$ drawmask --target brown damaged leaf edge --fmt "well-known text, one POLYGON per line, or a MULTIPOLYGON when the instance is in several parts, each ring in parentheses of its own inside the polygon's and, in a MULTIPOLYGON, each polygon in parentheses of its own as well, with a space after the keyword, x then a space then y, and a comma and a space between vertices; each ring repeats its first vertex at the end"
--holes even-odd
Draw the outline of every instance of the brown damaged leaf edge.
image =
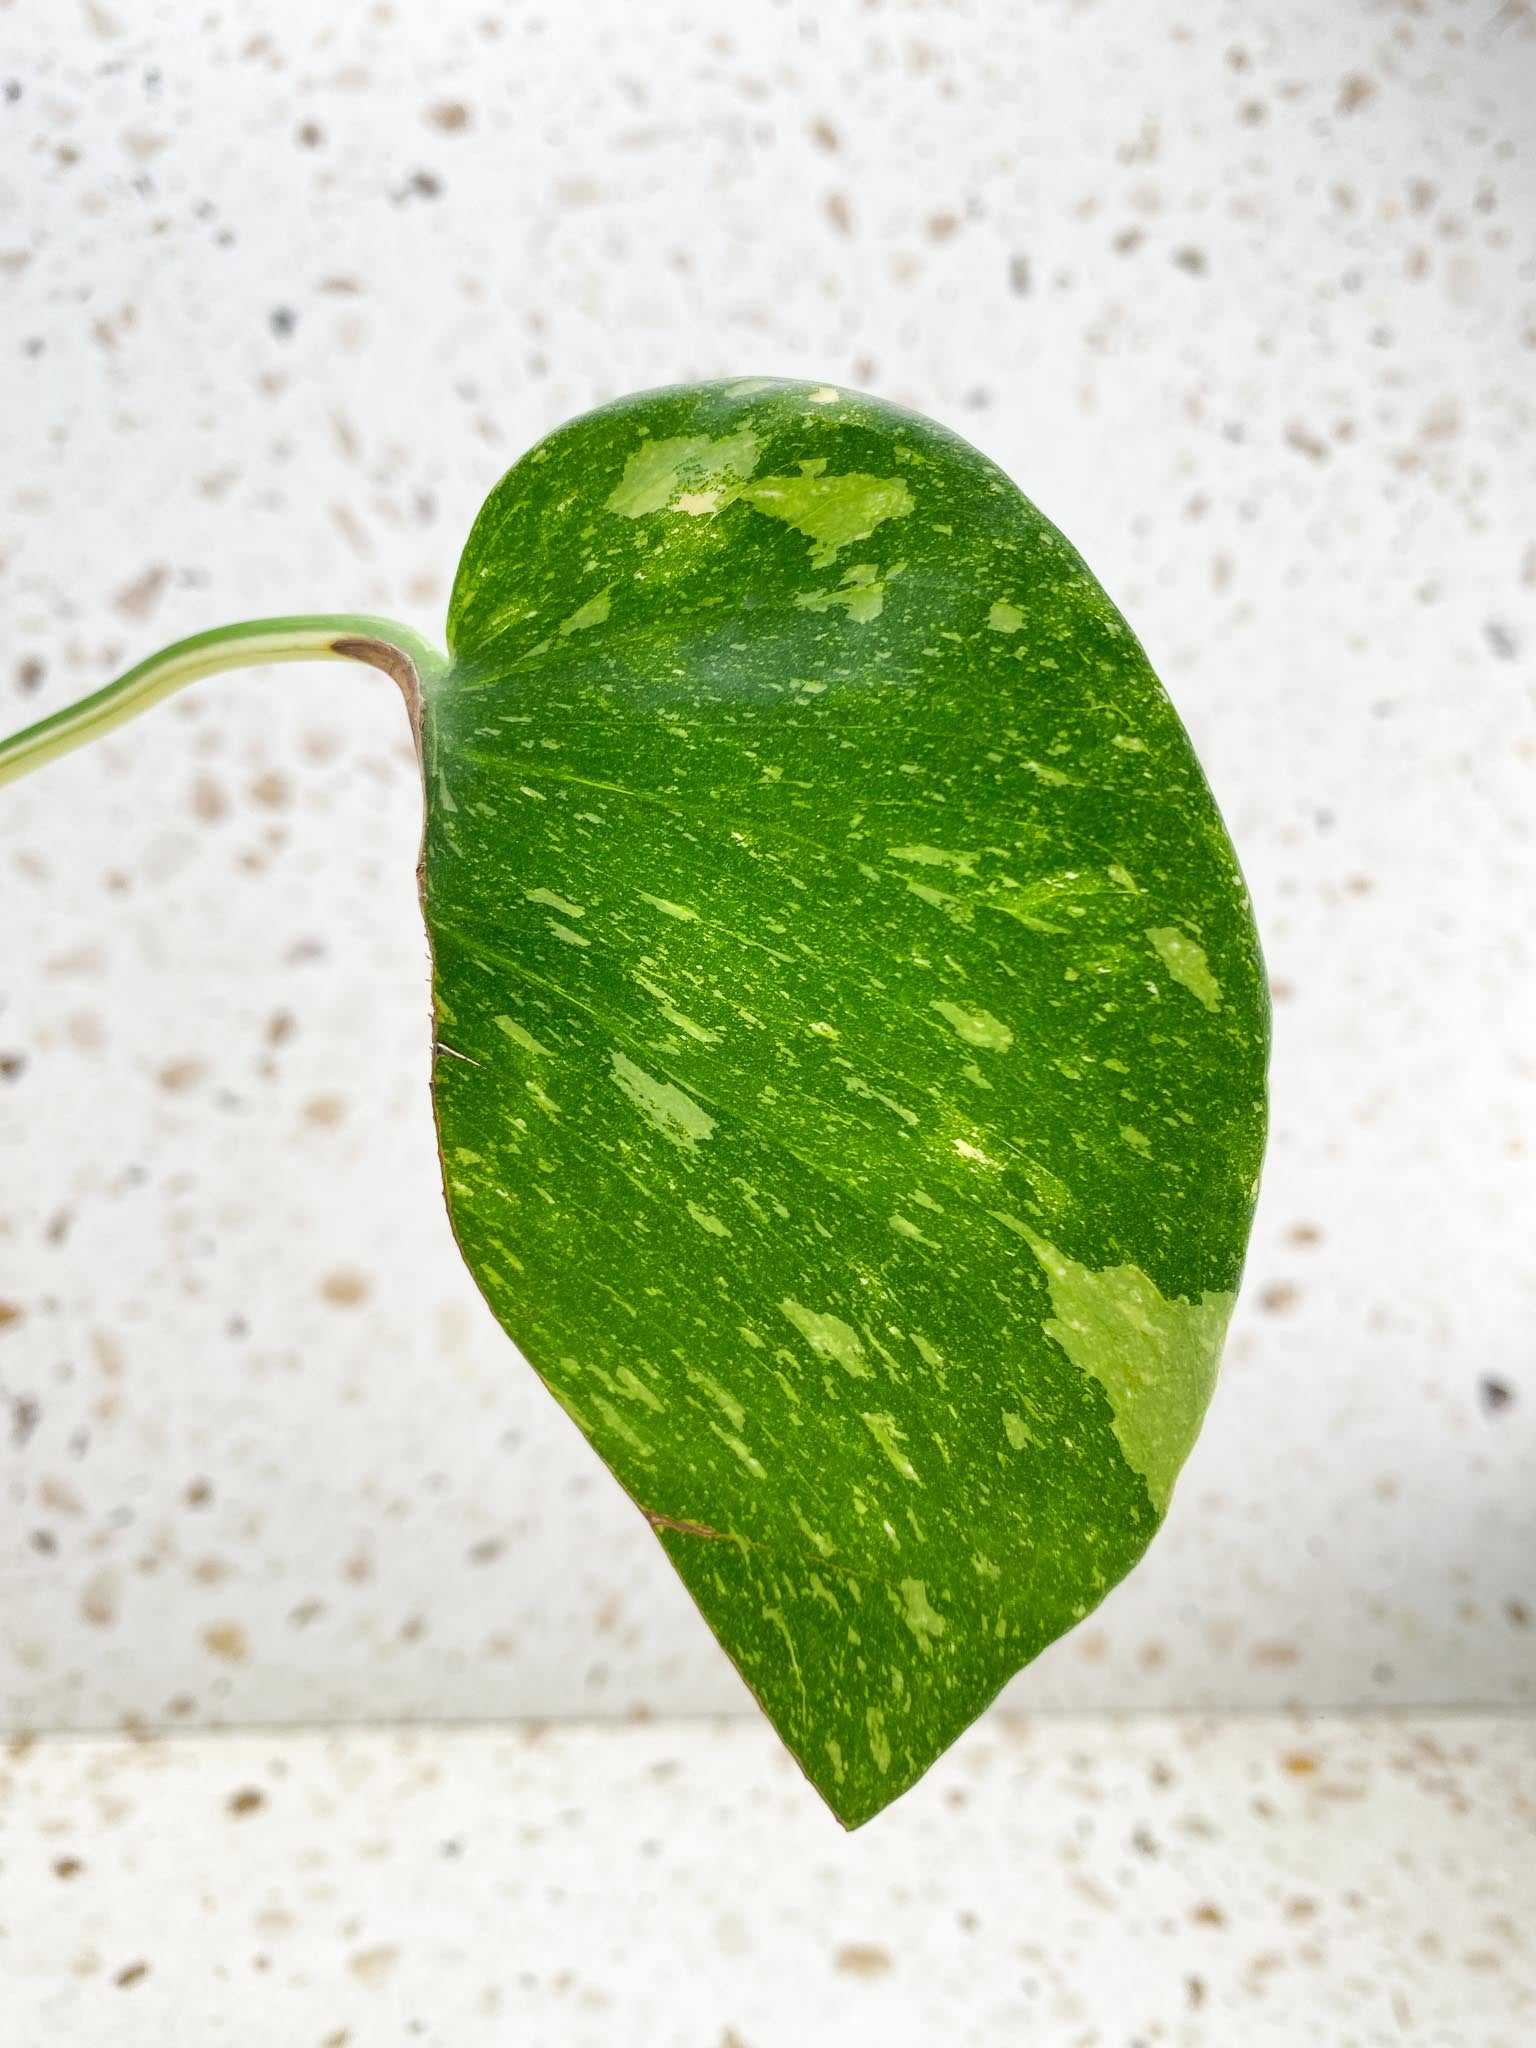
POLYGON ((390 676, 398 686, 405 704, 419 761, 421 741, 422 701, 421 680, 415 663, 408 654, 388 641, 371 636, 339 635, 331 641, 332 650, 338 658, 354 660, 373 667, 390 676))
POLYGON ((426 792, 419 877, 433 970, 433 1096, 445 1195, 456 1240, 491 1309, 642 1511, 714 1633, 818 1793, 855 1827, 910 1787, 1017 1671, 1096 1606, 1151 1541, 1200 1426, 1243 1264, 1265 1137, 1269 1004, 1252 912, 1230 841, 1181 725, 1130 630, 1068 543, 982 454, 930 421, 840 388, 751 379, 643 393, 567 424, 530 451, 493 490, 466 545, 449 608, 447 657, 409 628, 360 615, 266 619, 184 640, 0 747, 0 782, 40 765, 200 677, 249 662, 354 658, 390 673, 408 705, 426 792))
POLYGON ((729 1534, 699 1523, 680 1520, 646 1509, 642 1510, 653 1529, 670 1531, 701 1538, 726 1541, 735 1540, 729 1534))

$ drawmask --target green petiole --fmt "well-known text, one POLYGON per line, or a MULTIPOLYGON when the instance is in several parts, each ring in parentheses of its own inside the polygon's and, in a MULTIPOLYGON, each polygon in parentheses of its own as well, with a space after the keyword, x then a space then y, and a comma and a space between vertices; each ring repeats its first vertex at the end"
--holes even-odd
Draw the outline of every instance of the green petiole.
POLYGON ((447 658, 412 628, 367 614, 297 615, 245 622, 210 630, 177 642, 146 659, 89 696, 0 742, 0 786, 108 733, 188 684, 229 669, 283 662, 349 658, 382 669, 399 683, 418 734, 421 687, 443 671, 447 658))

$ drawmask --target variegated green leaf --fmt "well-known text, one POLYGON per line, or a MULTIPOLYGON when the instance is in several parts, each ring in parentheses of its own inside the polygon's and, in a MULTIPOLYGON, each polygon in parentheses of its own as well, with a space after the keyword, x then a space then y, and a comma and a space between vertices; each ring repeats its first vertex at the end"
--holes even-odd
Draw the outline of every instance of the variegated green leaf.
POLYGON ((604 408, 553 433, 499 483, 474 526, 451 601, 449 667, 426 678, 424 903, 436 965, 438 1121, 453 1228, 491 1308, 648 1518, 706 1618, 811 1779, 844 1822, 860 1823, 912 1783, 1018 1668, 1090 1610, 1145 1550, 1201 1423, 1243 1258, 1262 1149, 1268 1006, 1254 926, 1231 846, 1183 730, 1131 633, 1070 546, 985 457, 922 418, 837 390, 759 380, 661 391, 604 408))

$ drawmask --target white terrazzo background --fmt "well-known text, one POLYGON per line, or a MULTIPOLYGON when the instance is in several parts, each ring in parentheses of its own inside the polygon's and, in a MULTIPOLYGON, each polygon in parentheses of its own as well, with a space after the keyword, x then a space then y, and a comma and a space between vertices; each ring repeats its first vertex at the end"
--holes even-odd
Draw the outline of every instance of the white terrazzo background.
POLYGON ((1525 2048, 1536 2034, 1536 1745, 1510 1720, 1146 1717, 1127 1722, 990 1720, 897 1806, 851 1838, 839 1833, 764 1725, 748 1723, 184 1737, 168 1743, 95 1738, 44 1743, 0 1763, 0 1982, 7 1986, 6 2048, 106 2042, 118 2048, 365 2048, 385 2040, 437 2048, 834 2048, 1049 2043, 1055 2048, 1525 2048))
MULTIPOLYGON (((922 408, 981 441, 1082 547, 1145 640, 1200 746, 1252 881, 1277 992, 1274 1143, 1246 1294, 1214 1411, 1164 1535, 1134 1579, 1011 1690, 1013 1708, 1531 1705, 1536 1696, 1536 845, 1536 19, 1525 4, 703 4, 399 5, 12 0, 0 6, 0 586, 5 724, 40 715, 177 634, 243 614, 365 606, 435 625, 472 512, 503 466, 554 422, 629 387, 735 371, 840 379, 922 408)), ((399 702, 375 675, 289 669, 210 683, 104 745, 4 793, 0 833, 0 1719, 14 1730, 747 1709, 746 1698, 642 1524, 496 1330, 458 1263, 439 1204, 426 1086, 425 959, 412 888, 418 801, 399 702)))

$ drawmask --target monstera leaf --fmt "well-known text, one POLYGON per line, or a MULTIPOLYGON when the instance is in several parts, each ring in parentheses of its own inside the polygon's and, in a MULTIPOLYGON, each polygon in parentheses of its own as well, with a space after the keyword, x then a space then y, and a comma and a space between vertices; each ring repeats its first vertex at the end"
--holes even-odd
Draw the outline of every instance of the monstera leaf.
POLYGON ((1268 1005, 1251 911, 1230 843, 1184 732, 1133 636, 1071 547, 985 457, 924 419, 840 390, 757 380, 659 391, 603 408, 553 433, 501 480, 473 528, 452 595, 446 664, 409 643, 427 801, 421 889, 435 967, 435 1102, 449 1212, 462 1252, 497 1317, 648 1519, 700 1610, 812 1782, 845 1824, 863 1822, 913 1782, 1022 1665, 1086 1614, 1144 1552, 1207 1407, 1244 1254, 1262 1151, 1268 1005))

